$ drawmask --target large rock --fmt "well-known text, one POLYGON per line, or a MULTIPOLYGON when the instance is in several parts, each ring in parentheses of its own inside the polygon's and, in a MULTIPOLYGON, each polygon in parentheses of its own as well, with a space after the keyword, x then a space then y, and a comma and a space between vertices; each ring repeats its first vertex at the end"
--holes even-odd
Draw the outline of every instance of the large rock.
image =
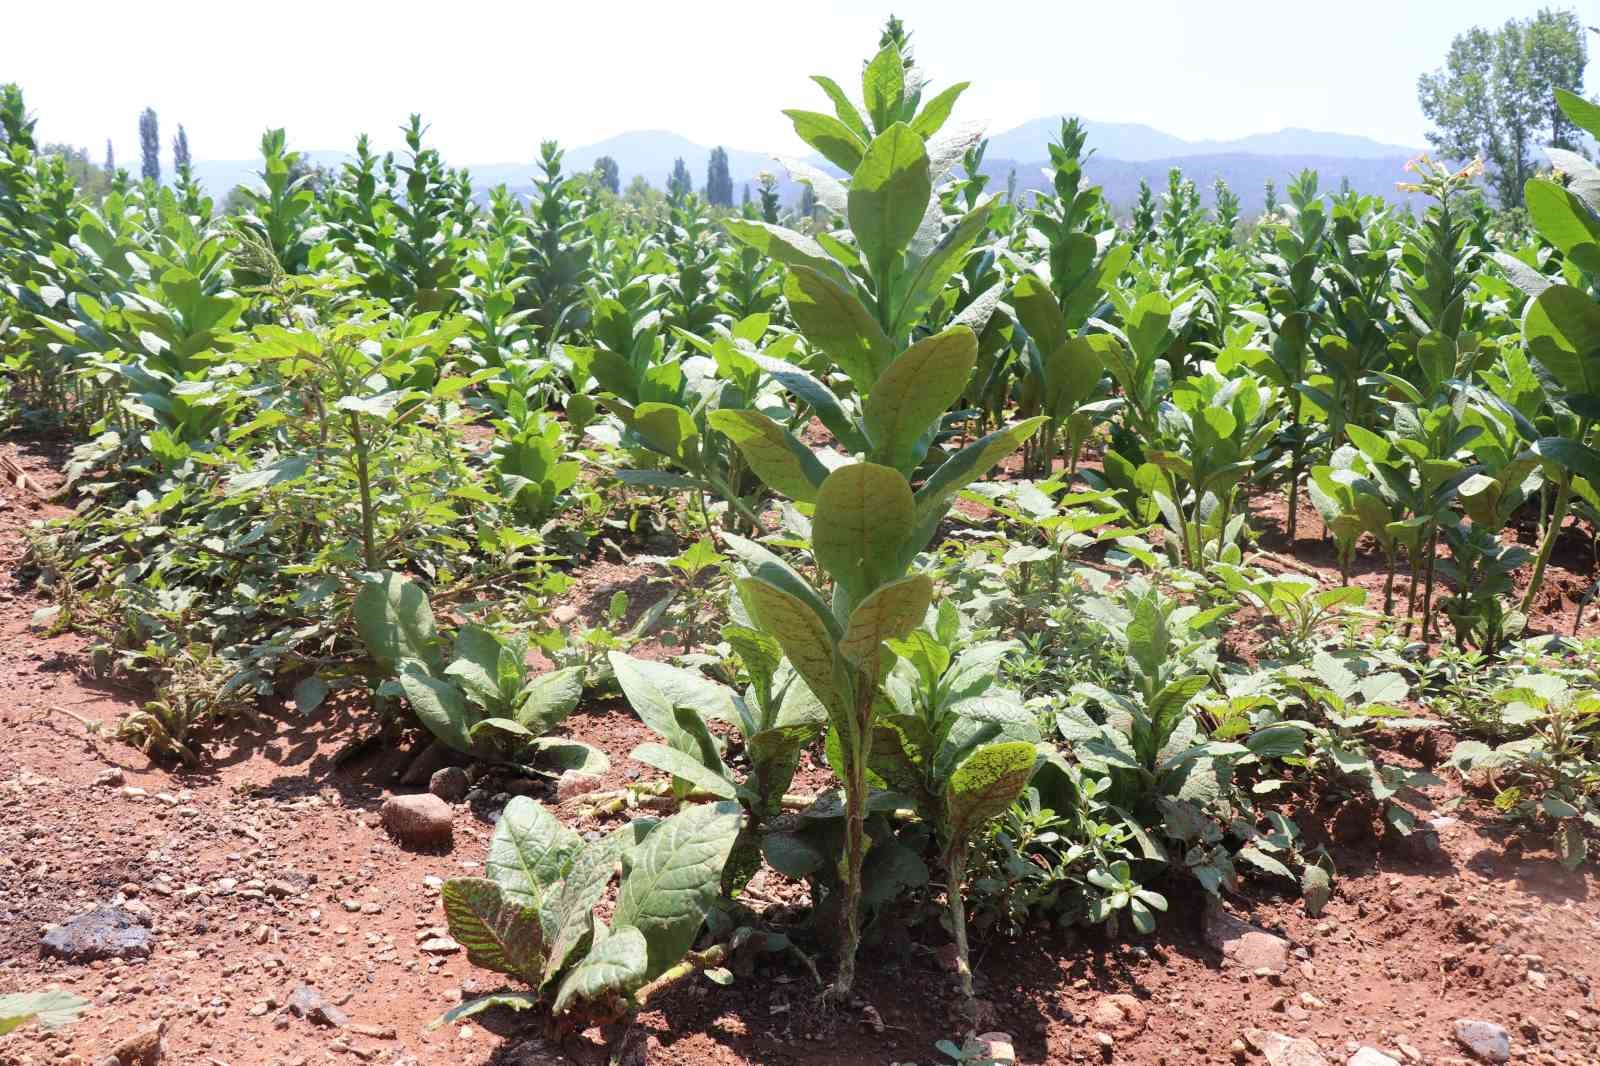
POLYGON ((1458 1019, 1454 1024, 1454 1037, 1459 1044, 1482 1062, 1503 1063, 1510 1059, 1510 1036, 1507 1030, 1501 1026, 1491 1022, 1473 1019, 1458 1019))
POLYGON ((1316 1044, 1308 1040, 1291 1037, 1281 1033, 1252 1028, 1245 1031, 1245 1041, 1263 1056, 1269 1066, 1329 1066, 1328 1062, 1316 1044))
POLYGON ((41 948, 47 954, 57 956, 74 964, 114 958, 144 958, 150 956, 153 946, 152 932, 121 906, 102 905, 51 930, 42 937, 41 948))
POLYGON ((1225 958, 1250 971, 1265 970, 1278 975, 1286 972, 1289 966, 1290 950, 1288 942, 1282 938, 1266 932, 1217 908, 1206 916, 1205 938, 1210 945, 1223 953, 1225 958))
POLYGON ((429 848, 449 845, 452 839, 453 813, 449 803, 431 794, 394 796, 385 801, 381 811, 382 823, 391 835, 404 845, 429 848))

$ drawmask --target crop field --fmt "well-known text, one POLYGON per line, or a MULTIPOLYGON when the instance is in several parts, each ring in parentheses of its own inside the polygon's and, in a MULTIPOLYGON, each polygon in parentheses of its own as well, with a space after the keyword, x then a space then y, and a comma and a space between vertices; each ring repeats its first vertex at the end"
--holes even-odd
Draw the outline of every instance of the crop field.
MULTIPOLYGON (((38 139, 20 88, 0 89, 0 709, 0 1064, 757 1064, 1262 1063, 1273 1066, 1600 1062, 1600 606, 1600 167, 1557 147, 1512 212, 1491 207, 1478 162, 1417 158, 1390 200, 1298 172, 1250 219, 1225 183, 1205 196, 1180 172, 1121 215, 1085 171, 1094 146, 1076 118, 1055 131, 1044 192, 1006 190, 983 172, 984 130, 963 118, 961 71, 924 71, 895 21, 858 67, 794 86, 793 129, 817 154, 764 174, 742 206, 714 206, 686 184, 626 198, 545 142, 530 195, 475 188, 411 117, 400 153, 358 148, 336 172, 311 166, 277 129, 262 137, 258 180, 216 200, 184 162, 168 185, 116 172, 93 194, 38 139)), ((1600 138, 1600 106, 1561 90, 1546 106, 1600 138)))

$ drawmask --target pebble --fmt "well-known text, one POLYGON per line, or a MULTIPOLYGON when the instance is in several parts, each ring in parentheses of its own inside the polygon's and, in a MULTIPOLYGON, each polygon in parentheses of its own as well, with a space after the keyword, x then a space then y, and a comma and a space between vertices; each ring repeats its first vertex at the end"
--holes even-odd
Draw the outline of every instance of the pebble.
POLYGON ((1347 1066, 1401 1066, 1398 1060, 1382 1052, 1370 1047, 1363 1047, 1348 1059, 1347 1066))
POLYGON ((287 1003, 287 1009, 296 1016, 304 1018, 317 1025, 341 1028, 348 1026, 349 1020, 342 1010, 328 1001, 311 986, 302 984, 294 989, 287 1003))
POLYGON ((432 847, 449 844, 452 838, 453 818, 451 807, 436 795, 426 794, 393 796, 386 800, 381 811, 382 823, 392 836, 403 844, 419 847, 432 847))
POLYGON ((95 778, 94 785, 104 787, 122 787, 125 782, 125 773, 119 768, 114 767, 103 771, 95 778))
POLYGON ((564 802, 574 797, 598 789, 602 783, 602 779, 595 775, 570 769, 563 772, 557 783, 557 802, 564 802))
POLYGON ((1474 1019, 1459 1019, 1454 1023, 1453 1032, 1455 1040, 1482 1062, 1503 1063, 1510 1059, 1510 1035, 1506 1029, 1495 1023, 1474 1019))
POLYGON ((978 1035, 975 1040, 979 1057, 993 1061, 998 1066, 1014 1066, 1017 1060, 1012 1037, 1004 1032, 994 1031, 978 1035))
POLYGON ((442 937, 432 937, 422 942, 419 946, 419 950, 427 954, 443 955, 458 953, 461 949, 461 945, 449 936, 442 937))

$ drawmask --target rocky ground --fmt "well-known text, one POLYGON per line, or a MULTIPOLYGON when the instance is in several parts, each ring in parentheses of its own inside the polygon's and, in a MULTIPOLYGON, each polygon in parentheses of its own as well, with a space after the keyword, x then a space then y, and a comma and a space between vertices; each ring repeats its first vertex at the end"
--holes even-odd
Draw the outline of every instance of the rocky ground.
MULTIPOLYGON (((441 778, 441 793, 385 816, 386 799, 422 791, 397 785, 402 752, 383 752, 350 766, 334 759, 362 724, 362 706, 333 702, 309 722, 274 712, 216 739, 197 772, 173 772, 123 744, 86 733, 83 722, 112 722, 142 697, 89 679, 80 637, 42 635, 29 621, 43 600, 3 575, 0 579, 0 993, 62 987, 93 1003, 76 1026, 49 1032, 30 1026, 0 1040, 1 1065, 282 1066, 337 1062, 469 1066, 606 1061, 601 1032, 548 1036, 535 1018, 490 1012, 469 1024, 428 1031, 427 1023, 462 999, 497 987, 494 977, 470 966, 444 929, 437 891, 442 877, 478 870, 503 795, 464 792, 465 781, 441 778)), ((1155 937, 1133 944, 1050 930, 975 947, 984 1027, 1010 1036, 990 1053, 1028 1063, 1232 1064, 1375 1066, 1511 1061, 1576 1066, 1600 1061, 1600 915, 1594 871, 1565 872, 1541 840, 1523 839, 1452 787, 1437 794, 1434 827, 1402 848, 1358 827, 1334 837, 1337 894, 1322 917, 1308 918, 1297 899, 1262 893, 1232 901, 1237 915, 1205 915, 1196 901, 1179 898, 1155 937)), ((811 976, 793 959, 770 959, 726 989, 697 977, 656 1000, 641 1018, 631 1060, 700 1066, 942 1063, 933 1043, 956 1034, 944 936, 931 924, 869 946, 857 1004, 842 1012, 820 1013, 811 976)), ((53 509, 11 476, 0 485, 0 575, 15 572, 26 524, 53 509)), ((575 731, 621 757, 636 739, 631 718, 614 701, 575 716, 575 731)), ((6 453, 45 487, 54 475, 45 457, 5 445, 6 453)), ((569 801, 562 815, 591 829, 569 801)), ((774 907, 794 889, 771 886, 774 907)))

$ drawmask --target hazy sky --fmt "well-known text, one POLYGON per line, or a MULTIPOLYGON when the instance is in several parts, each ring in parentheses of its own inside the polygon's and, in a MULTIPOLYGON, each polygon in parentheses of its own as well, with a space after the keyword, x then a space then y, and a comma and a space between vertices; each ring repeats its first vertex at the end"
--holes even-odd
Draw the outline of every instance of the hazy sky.
MULTIPOLYGON (((362 130, 387 149, 409 112, 420 110, 432 126, 431 140, 456 164, 531 159, 542 137, 577 146, 634 129, 666 128, 702 143, 776 152, 798 148, 780 108, 829 109, 807 75, 826 73, 858 93, 860 60, 872 50, 887 7, 837 0, 782 2, 546 2, 294 0, 129 3, 123 0, 4 1, 0 81, 19 81, 44 139, 86 145, 97 162, 109 135, 123 166, 137 161, 137 115, 152 105, 162 120, 164 159, 177 123, 185 124, 196 159, 252 158, 263 128, 283 125, 298 149, 347 149, 362 130)), ((985 119, 994 133, 1041 116, 1073 111, 1094 119, 1145 123, 1186 138, 1227 138, 1295 126, 1368 135, 1387 142, 1421 146, 1427 126, 1416 104, 1416 76, 1439 65, 1453 35, 1473 25, 1496 25, 1546 6, 1541 0, 1031 0, 905 0, 892 6, 914 32, 918 61, 937 85, 973 80, 958 116, 985 119)), ((1600 0, 1578 0, 1573 6, 1585 23, 1600 24, 1600 0)))

